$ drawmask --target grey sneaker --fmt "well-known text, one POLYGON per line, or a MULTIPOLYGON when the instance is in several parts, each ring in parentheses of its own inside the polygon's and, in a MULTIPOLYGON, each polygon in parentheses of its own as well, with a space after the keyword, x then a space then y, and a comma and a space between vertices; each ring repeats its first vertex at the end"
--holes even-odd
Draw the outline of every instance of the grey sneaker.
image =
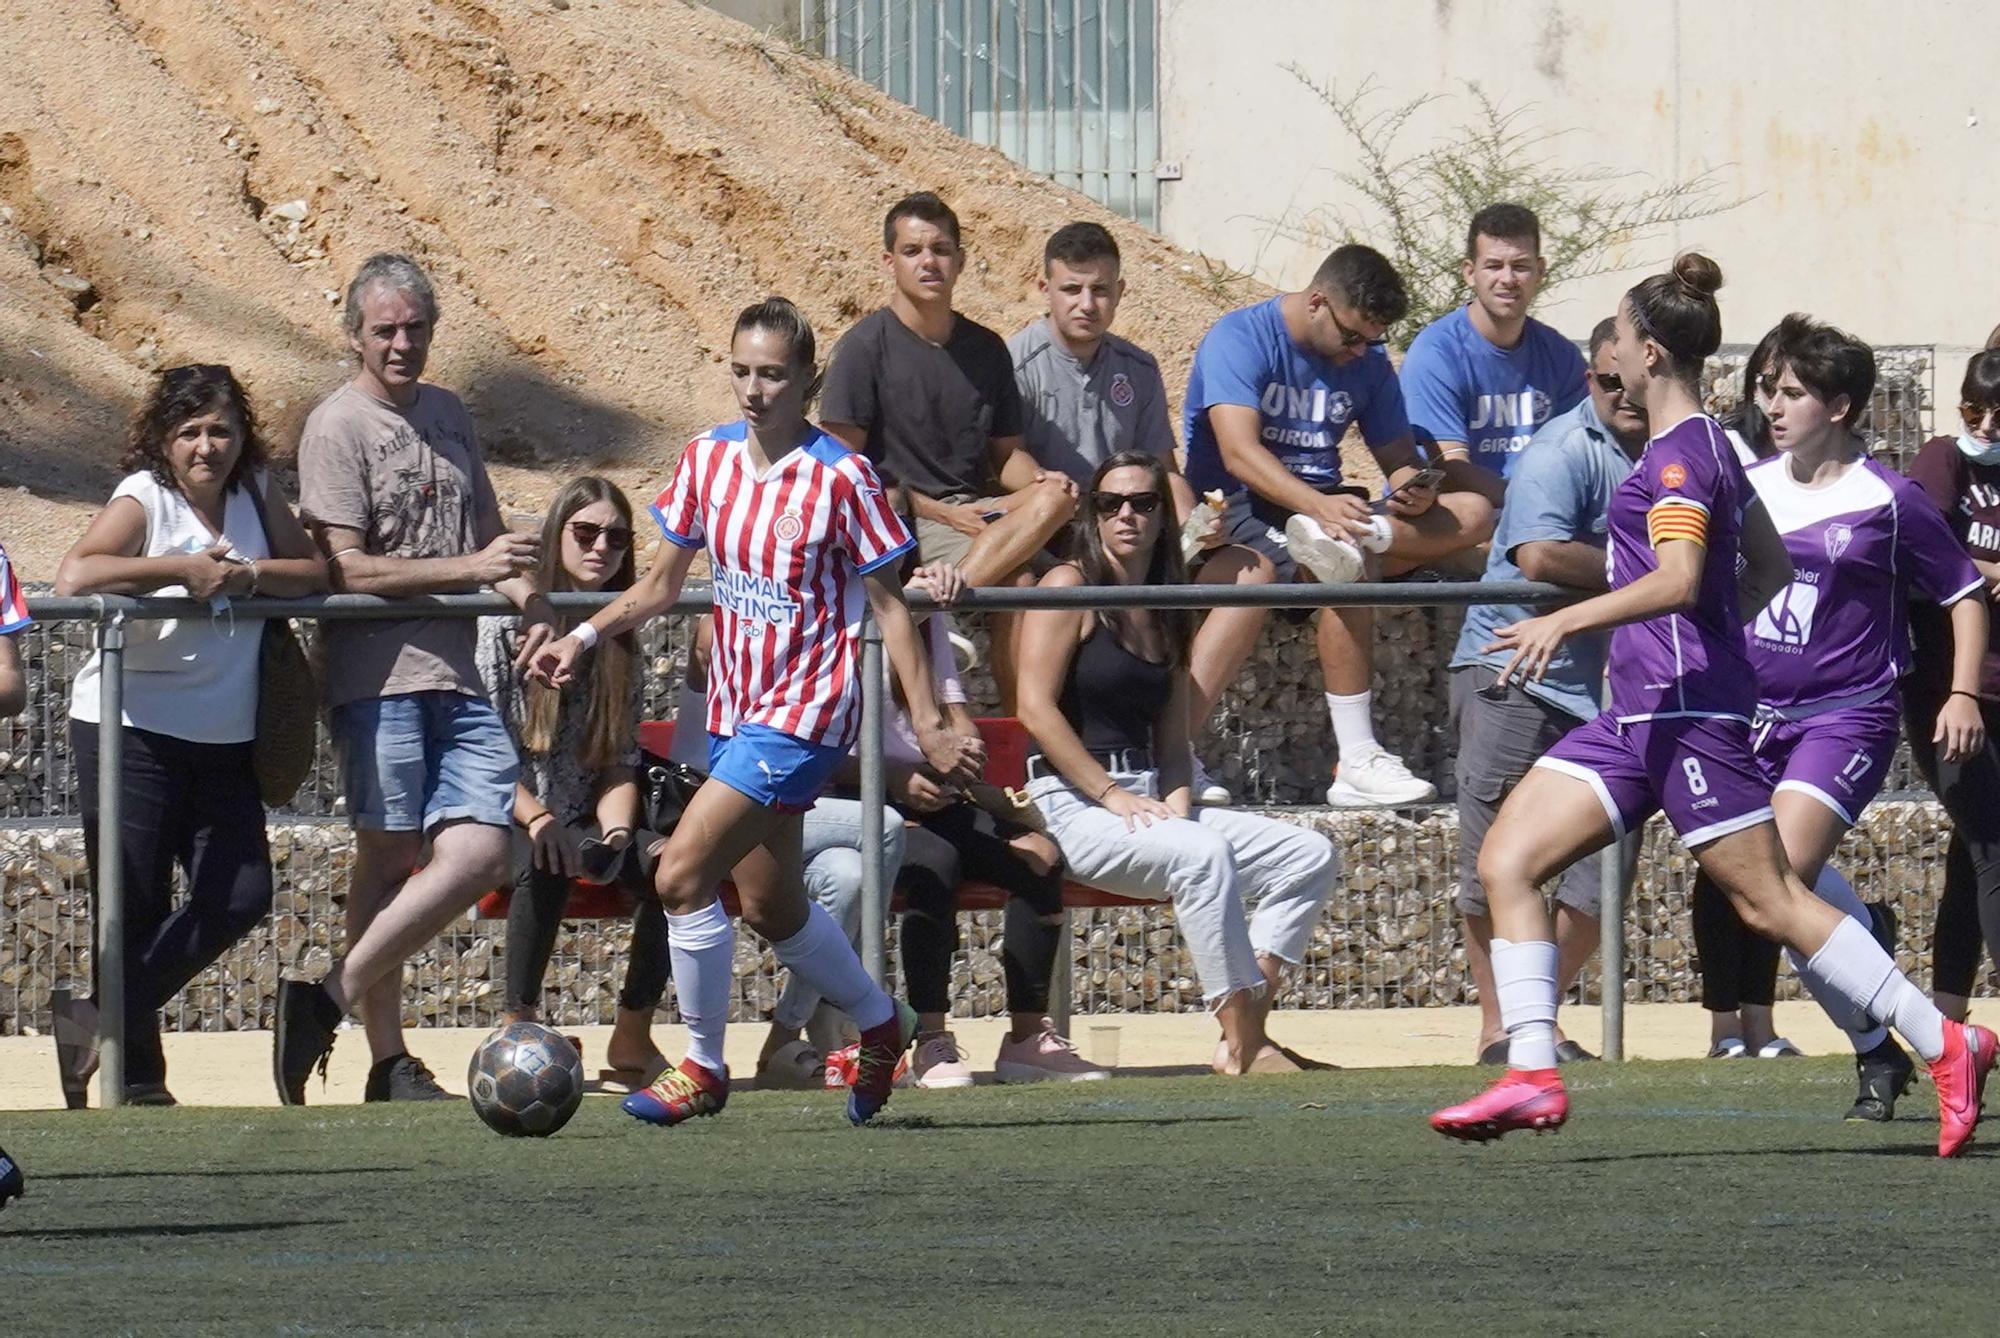
POLYGON ((371 1069, 364 1090, 364 1102, 419 1101, 448 1101, 461 1099, 442 1088, 424 1062, 406 1053, 377 1062, 371 1069))

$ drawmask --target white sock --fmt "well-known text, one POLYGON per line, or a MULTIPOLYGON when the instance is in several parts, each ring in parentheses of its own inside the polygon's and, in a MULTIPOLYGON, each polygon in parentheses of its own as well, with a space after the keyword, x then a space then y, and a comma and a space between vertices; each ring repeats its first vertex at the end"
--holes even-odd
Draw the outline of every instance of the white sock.
POLYGON ((1339 757, 1343 760, 1365 756, 1378 748, 1372 721, 1372 690, 1350 695, 1342 695, 1329 692, 1324 694, 1330 715, 1339 757))
MULTIPOLYGON (((1887 1039, 1887 1030, 1872 1017, 1859 1010, 1821 978, 1810 962, 1795 951, 1787 950, 1787 955, 1795 971, 1831 1021, 1847 1034, 1856 1053, 1867 1053, 1887 1039)), ((1866 926, 1869 922, 1867 908, 1841 873, 1830 866, 1824 866, 1814 887, 1815 893, 1824 901, 1866 926)))
POLYGON ((831 916, 817 902, 809 903, 806 924, 795 936, 772 944, 775 956, 829 1003, 846 1014, 864 1031, 888 1021, 896 1011, 890 997, 869 977, 856 952, 831 916))
POLYGON ((733 984, 733 925, 720 901, 686 915, 667 915, 673 983, 682 1020, 689 1033, 687 1058, 716 1074, 724 1073, 723 1044, 733 984))
POLYGON ((1496 937, 1491 942, 1491 959, 1500 1014, 1509 1039, 1509 1066, 1515 1069, 1536 1070, 1556 1067, 1554 1028, 1558 1004, 1556 944, 1546 941, 1513 942, 1496 937))
POLYGON ((1928 1063, 1944 1054, 1943 1016, 1894 963, 1860 922, 1846 915, 1811 960, 1808 967, 1837 994, 1862 1011, 1893 1026, 1928 1063))

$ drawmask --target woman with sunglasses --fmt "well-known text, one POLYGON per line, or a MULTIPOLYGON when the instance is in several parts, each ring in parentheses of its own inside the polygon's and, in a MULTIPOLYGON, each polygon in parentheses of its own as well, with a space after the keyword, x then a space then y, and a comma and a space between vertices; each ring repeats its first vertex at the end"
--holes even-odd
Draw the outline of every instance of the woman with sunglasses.
MULTIPOLYGON (((1749 468, 1748 479, 1784 540, 1796 575, 1749 623, 1746 645, 1759 692, 1752 742, 1772 794, 1776 825, 1790 865, 1819 896, 1872 930, 1871 911, 1825 863, 1880 788, 1897 747, 1900 722, 1898 681, 1909 665, 1908 606, 1913 597, 1948 610, 1949 694, 1923 735, 1927 747, 1955 766, 1986 746, 1975 690, 1989 634, 1983 582, 1939 512, 1917 485, 1872 460, 1854 427, 1875 386, 1874 352, 1859 339, 1803 316, 1788 316, 1767 367, 1770 386, 1765 410, 1776 455, 1749 468)), ((1854 1015, 1794 954, 1794 966, 1854 1045, 1860 1090, 1847 1118, 1886 1122, 1911 1079, 1914 1064, 1876 1019, 1854 1015)), ((1723 907, 1730 921, 1723 948, 1742 947, 1738 961, 1762 999, 1766 1057, 1784 1053, 1790 1043, 1767 1036, 1777 951, 1745 927, 1706 873, 1697 876, 1695 914, 1705 963, 1712 946, 1700 938, 1703 899, 1723 907)))
MULTIPOLYGON (((126 654, 120 855, 125 895, 125 1100, 130 1104, 172 1105, 160 1032, 160 1008, 262 920, 274 897, 265 813, 251 759, 258 712, 263 623, 231 617, 230 597, 309 595, 327 589, 327 567, 266 469, 266 451, 248 396, 227 366, 194 364, 163 371, 132 421, 123 481, 58 567, 55 591, 66 596, 106 593, 195 597, 214 609, 206 616, 133 626, 126 654), (184 875, 185 897, 175 905, 175 867, 184 875)), ((93 886, 98 878, 99 657, 94 653, 72 684, 70 731, 93 886)), ((80 1106, 97 1061, 95 1001, 64 1002, 56 1017, 59 1072, 68 1102, 80 1106)))
MULTIPOLYGON (((606 1055, 607 1077, 639 1090, 657 1079, 668 1063, 653 1043, 649 1028, 669 978, 666 922, 649 877, 660 836, 640 829, 637 734, 643 678, 632 634, 602 639, 579 664, 574 690, 563 692, 517 677, 513 667, 521 630, 517 617, 480 618, 476 656, 484 687, 515 742, 522 764, 513 806, 515 826, 514 883, 507 924, 505 1018, 509 1021, 538 1021, 542 988, 574 877, 619 885, 636 895, 629 960, 606 1055)), ((569 482, 552 500, 542 526, 537 588, 546 591, 626 591, 635 581, 631 503, 614 483, 588 475, 569 482)))
MULTIPOLYGON (((1964 1019, 1979 970, 1982 944, 2000 960, 2000 774, 2000 619, 1991 619, 1976 686, 1957 680, 1955 626, 1945 610, 1919 603, 1910 612, 1916 663, 1904 695, 1904 716, 1912 754, 1952 820, 1942 897, 1937 912, 1933 943, 1933 999, 1947 1017, 1964 1019), (1956 759, 1940 755, 1933 740, 1945 709, 1977 706, 1984 728, 1984 744, 1970 755, 1956 759)), ((1920 448, 1907 472, 1938 507, 1977 568, 1989 603, 2000 591, 2000 349, 1987 349, 1971 358, 1962 382, 1958 433, 1933 439, 1920 448)))
MULTIPOLYGON (((1190 616, 1183 610, 1049 610, 1028 613, 1023 626, 1019 710, 1037 751, 1030 759, 1028 792, 1076 881, 1126 896, 1171 901, 1206 1000, 1223 1031, 1211 1065, 1217 1073, 1282 1072, 1312 1065, 1267 1039, 1266 1026, 1285 967, 1300 962, 1337 871, 1337 854, 1324 835, 1240 810, 1192 806, 1188 729, 1190 616)), ((1166 470, 1156 457, 1126 451, 1104 461, 1093 474, 1072 538, 1073 559, 1044 576, 1041 586, 1178 585, 1185 580, 1179 546, 1167 525, 1171 511, 1166 470)))
POLYGON ((873 982, 837 923, 806 894, 802 865, 802 816, 849 753, 860 725, 859 629, 865 600, 882 628, 885 655, 906 697, 924 758, 948 781, 977 780, 983 752, 949 728, 933 696, 920 642, 893 570, 915 542, 888 503, 874 467, 815 426, 806 415, 818 381, 814 333, 794 303, 775 297, 742 310, 732 331, 728 372, 743 419, 713 429, 686 445, 670 483, 649 508, 670 547, 647 575, 604 610, 534 655, 530 672, 549 686, 568 688, 579 656, 604 637, 615 637, 666 611, 677 598, 697 550, 709 555, 716 623, 708 699, 709 771, 661 852, 653 885, 668 914, 672 972, 689 1040, 688 1056, 622 1105, 635 1118, 666 1126, 722 1110, 730 1088, 722 1045, 733 991, 734 931, 716 891, 725 876, 735 884, 745 923, 772 943, 775 956, 862 1029, 857 1069, 846 1107, 851 1123, 866 1123, 888 1102, 895 1067, 915 1036, 916 1016, 873 982))
POLYGON ((1892 1024, 1927 1061, 1940 1098, 1939 1156, 1957 1155, 1973 1135, 1986 1076, 1999 1047, 1992 1032, 1944 1019, 1860 923, 1818 899, 1789 867, 1749 731, 1758 691, 1746 654, 1738 601, 1761 609, 1793 574, 1781 540, 1762 512, 1721 426, 1701 410, 1698 383, 1704 361, 1720 345, 1719 266, 1691 252, 1627 292, 1617 309, 1614 355, 1623 386, 1644 405, 1653 434, 1636 468, 1613 494, 1608 531, 1608 592, 1498 630, 1494 645, 1515 652, 1500 678, 1540 676, 1567 636, 1614 627, 1607 711, 1566 735, 1511 792, 1482 847, 1478 868, 1493 918, 1492 963, 1501 1013, 1508 1032, 1510 1071, 1484 1093, 1431 1116, 1432 1127, 1451 1138, 1484 1141, 1518 1129, 1555 1130, 1566 1121, 1569 1101, 1555 1063, 1558 950, 1538 887, 1663 809, 1704 872, 1716 880, 1752 929, 1796 951, 1820 996, 1892 1024))

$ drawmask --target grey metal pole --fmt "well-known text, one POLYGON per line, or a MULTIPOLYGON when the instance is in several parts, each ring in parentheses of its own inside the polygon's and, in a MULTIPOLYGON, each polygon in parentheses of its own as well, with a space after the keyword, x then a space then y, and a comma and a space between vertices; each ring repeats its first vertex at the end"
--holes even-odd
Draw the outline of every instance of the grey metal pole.
POLYGON ((126 612, 113 608, 102 617, 98 626, 100 689, 97 868, 94 877, 97 917, 96 972, 99 1038, 99 1101, 106 1110, 122 1106, 125 1086, 124 996, 125 992, 125 910, 122 865, 123 658, 126 612))
MULTIPOLYGON (((1624 1060, 1624 993, 1625 959, 1624 918, 1625 868, 1628 844, 1632 844, 1635 856, 1638 833, 1628 838, 1613 840, 1600 855, 1601 898, 1600 903, 1600 984, 1602 1022, 1601 1053, 1606 1062, 1624 1060)), ((1608 679, 1602 691, 1605 707, 1611 705, 1608 679)))
POLYGON ((885 786, 883 752, 884 655, 880 629, 870 608, 863 608, 861 676, 862 707, 860 761, 863 872, 861 917, 862 961, 870 977, 880 985, 886 982, 886 921, 888 890, 882 863, 885 814, 885 786))

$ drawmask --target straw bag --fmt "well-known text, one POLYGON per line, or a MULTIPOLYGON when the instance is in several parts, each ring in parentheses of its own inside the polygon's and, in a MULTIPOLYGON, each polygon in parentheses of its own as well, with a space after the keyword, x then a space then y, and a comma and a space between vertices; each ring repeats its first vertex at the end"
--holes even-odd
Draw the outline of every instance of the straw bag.
MULTIPOLYGON (((265 620, 260 649, 259 694, 252 763, 262 801, 271 808, 287 806, 313 769, 320 695, 316 673, 288 619, 279 616, 265 620)), ((247 484, 270 549, 271 534, 260 483, 254 479, 247 484)))

